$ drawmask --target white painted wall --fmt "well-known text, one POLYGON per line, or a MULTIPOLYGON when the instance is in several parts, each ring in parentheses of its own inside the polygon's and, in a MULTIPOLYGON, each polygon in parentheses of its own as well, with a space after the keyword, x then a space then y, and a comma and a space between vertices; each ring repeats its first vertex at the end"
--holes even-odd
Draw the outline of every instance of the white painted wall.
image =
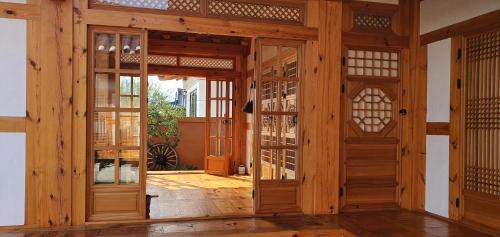
POLYGON ((25 143, 25 133, 0 133, 0 214, 0 226, 19 225, 24 225, 25 201, 25 143))
POLYGON ((2 101, 0 108, 0 116, 7 116, 22 117, 26 116, 26 57, 27 59, 26 48, 27 44, 26 39, 26 28, 27 30, 26 20, 10 19, 0 18, 0 30, 1 34, 0 39, 0 95, 0 101, 2 101))
MULTIPOLYGON (((428 80, 427 109, 427 122, 449 122, 450 90, 451 42, 450 38, 428 45, 428 65, 427 76, 428 80)), ((449 136, 427 136, 426 187, 426 210, 436 214, 448 217, 448 199, 449 193, 448 189, 449 169, 449 136)), ((500 9, 500 0, 427 0, 421 2, 421 34, 427 33, 495 10, 500 9)))
POLYGON ((421 34, 423 34, 472 18, 495 10, 500 9, 500 0, 426 0, 421 2, 421 34))
MULTIPOLYGON (((27 44, 26 39, 26 20, 10 19, 0 18, 0 93, 0 116, 26 117, 26 48, 27 44)), ((0 226, 19 225, 24 225, 25 199, 25 167, 26 161, 25 150, 26 145, 24 133, 0 133, 0 226)), ((25 1, 8 1, 11 2, 22 3, 25 1)))

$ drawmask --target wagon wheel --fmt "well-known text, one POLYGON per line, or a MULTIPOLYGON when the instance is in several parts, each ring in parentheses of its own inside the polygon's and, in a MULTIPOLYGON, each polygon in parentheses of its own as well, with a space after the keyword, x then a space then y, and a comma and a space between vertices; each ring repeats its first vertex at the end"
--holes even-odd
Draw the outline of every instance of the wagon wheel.
POLYGON ((175 170, 178 165, 178 155, 176 151, 172 147, 165 144, 157 144, 150 147, 148 151, 148 157, 147 164, 148 170, 175 170))

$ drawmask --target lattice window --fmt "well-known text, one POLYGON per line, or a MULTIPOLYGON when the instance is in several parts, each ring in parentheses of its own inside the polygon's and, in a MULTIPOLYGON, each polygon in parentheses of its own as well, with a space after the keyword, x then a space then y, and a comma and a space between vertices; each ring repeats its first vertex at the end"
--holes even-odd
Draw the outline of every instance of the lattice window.
POLYGON ((356 13, 353 18, 354 26, 358 28, 369 29, 370 29, 378 31, 384 31, 391 30, 392 24, 392 17, 388 16, 380 15, 376 15, 360 13, 356 13))
POLYGON ((393 116, 392 111, 392 101, 381 89, 377 88, 366 88, 360 91, 358 95, 354 97, 352 104, 352 120, 358 125, 361 130, 365 132, 374 133, 381 132, 391 121, 393 116))
MULTIPOLYGON (((172 66, 176 66, 177 64, 177 57, 175 56, 161 55, 148 55, 148 60, 147 60, 149 65, 155 65, 172 66)), ((121 62, 123 63, 138 64, 140 61, 140 54, 121 54, 121 62)))
POLYGON ((273 4, 255 3, 251 2, 224 0, 208 0, 208 15, 210 16, 231 17, 258 20, 263 20, 290 23, 302 24, 304 17, 304 7, 288 6, 273 4))
POLYGON ((399 77, 399 70, 400 66, 399 55, 397 52, 393 52, 368 50, 348 50, 347 59, 347 72, 349 76, 357 76, 380 77, 390 77, 394 78, 399 77))
POLYGON ((232 70, 233 68, 233 60, 231 59, 209 58, 193 57, 180 57, 179 60, 179 66, 186 67, 196 67, 214 69, 223 69, 232 70))
POLYGON ((469 191, 487 194, 496 196, 500 196, 500 82, 500 30, 484 33, 472 36, 466 39, 466 74, 465 113, 465 189, 469 191))
POLYGON ((99 5, 107 5, 128 7, 149 9, 166 10, 178 12, 183 12, 196 13, 201 14, 201 0, 93 0, 93 3, 99 5))

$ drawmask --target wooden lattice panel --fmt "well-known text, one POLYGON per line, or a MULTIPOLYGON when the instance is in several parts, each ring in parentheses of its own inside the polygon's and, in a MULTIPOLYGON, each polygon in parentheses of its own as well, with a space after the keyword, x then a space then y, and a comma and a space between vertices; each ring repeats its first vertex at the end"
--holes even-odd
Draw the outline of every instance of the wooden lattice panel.
POLYGON ((347 74, 350 76, 380 77, 388 77, 395 78, 399 77, 400 66, 399 53, 395 52, 382 51, 374 50, 348 50, 347 55, 347 74))
POLYGON ((303 24, 304 14, 304 6, 283 5, 279 5, 275 3, 262 3, 264 2, 257 3, 249 1, 221 0, 208 0, 208 15, 211 16, 234 18, 239 18, 253 20, 258 20, 271 21, 283 23, 303 24))
POLYGON ((92 2, 96 5, 106 5, 126 7, 139 8, 149 9, 164 10, 179 12, 194 13, 201 14, 201 0, 95 0, 92 2))
POLYGON ((465 118, 465 189, 469 191, 496 196, 500 196, 500 85, 500 30, 489 32, 467 37, 466 42, 466 67, 465 118))
POLYGON ((179 60, 179 66, 186 67, 206 68, 213 69, 221 69, 232 70, 234 66, 233 60, 231 59, 210 58, 194 57, 180 57, 179 60))
POLYGON ((358 13, 354 14, 353 19, 354 27, 360 29, 365 29, 375 31, 390 31, 392 26, 392 17, 383 15, 377 15, 361 13, 358 13))
POLYGON ((370 133, 377 133, 382 131, 391 121, 393 116, 392 113, 392 101, 381 89, 377 88, 365 88, 358 93, 354 98, 352 102, 352 119, 355 124, 357 124, 362 131, 370 133))
MULTIPOLYGON (((161 55, 148 55, 148 60, 147 60, 149 65, 157 65, 172 66, 176 66, 177 64, 177 57, 175 56, 161 55)), ((140 54, 121 54, 121 62, 123 63, 138 64, 140 59, 140 54)))

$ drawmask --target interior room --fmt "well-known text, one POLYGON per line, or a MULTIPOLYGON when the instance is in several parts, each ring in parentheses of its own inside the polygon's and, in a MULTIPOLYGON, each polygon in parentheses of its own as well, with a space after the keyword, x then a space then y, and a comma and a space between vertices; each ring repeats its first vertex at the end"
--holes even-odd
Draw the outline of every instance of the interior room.
POLYGON ((398 237, 408 236, 479 237, 500 235, 500 0, 84 0, 52 1, 0 0, 0 154, 0 236, 269 236, 398 237))

